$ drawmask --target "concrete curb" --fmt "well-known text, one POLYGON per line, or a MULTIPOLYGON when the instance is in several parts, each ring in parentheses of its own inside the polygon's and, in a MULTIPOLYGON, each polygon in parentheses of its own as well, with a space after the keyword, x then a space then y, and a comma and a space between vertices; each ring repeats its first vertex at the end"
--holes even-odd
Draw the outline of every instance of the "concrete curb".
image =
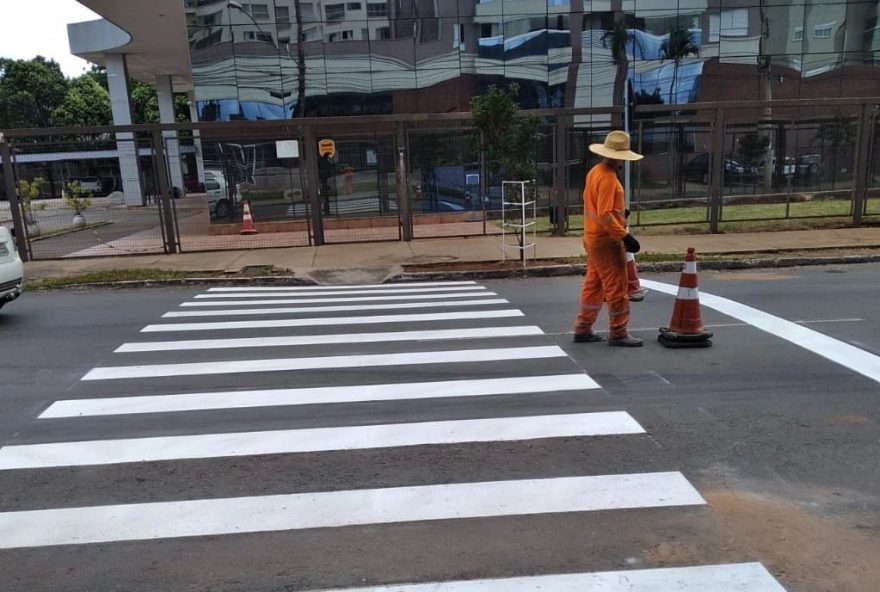
MULTIPOLYGON (((313 280, 292 276, 280 275, 276 276, 231 277, 194 277, 159 280, 136 280, 74 284, 55 287, 28 289, 32 291, 95 289, 116 289, 162 287, 180 287, 206 285, 316 286, 333 284, 321 284, 313 280)), ((583 275, 585 271, 585 264, 539 265, 522 269, 467 270, 467 265, 479 265, 486 262, 460 263, 462 270, 453 270, 398 273, 387 278, 383 283, 399 282, 472 280, 583 275)), ((701 261, 698 266, 702 270, 732 270, 868 263, 880 262, 880 254, 821 257, 782 257, 766 259, 741 259, 701 261)), ((681 271, 682 263, 676 261, 639 263, 639 272, 657 273, 681 271)))

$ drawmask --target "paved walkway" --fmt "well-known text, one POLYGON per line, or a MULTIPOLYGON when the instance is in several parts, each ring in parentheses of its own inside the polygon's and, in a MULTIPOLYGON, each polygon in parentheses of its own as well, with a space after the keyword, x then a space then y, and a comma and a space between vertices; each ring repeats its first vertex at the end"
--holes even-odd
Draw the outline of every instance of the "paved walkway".
MULTIPOLYGON (((291 247, 123 257, 109 257, 28 262, 26 266, 26 277, 33 278, 63 276, 86 272, 126 268, 149 268, 191 271, 222 271, 237 272, 248 266, 271 266, 289 270, 299 277, 343 271, 349 273, 351 281, 357 281, 357 272, 363 272, 364 280, 382 278, 406 265, 440 263, 498 261, 502 259, 501 240, 498 236, 480 237, 329 245, 318 247, 291 247)), ((650 236, 639 237, 645 253, 684 253, 688 247, 695 247, 699 255, 837 249, 880 248, 880 228, 860 228, 756 233, 650 236)), ((582 252, 580 235, 563 237, 538 236, 536 248, 537 259, 579 257, 582 252)), ((515 250, 508 250, 507 256, 512 259, 518 256, 515 250)))

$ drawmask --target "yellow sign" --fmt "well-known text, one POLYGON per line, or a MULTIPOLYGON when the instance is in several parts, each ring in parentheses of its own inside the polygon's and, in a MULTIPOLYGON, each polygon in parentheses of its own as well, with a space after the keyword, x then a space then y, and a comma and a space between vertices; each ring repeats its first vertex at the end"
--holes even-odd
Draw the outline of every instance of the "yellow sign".
POLYGON ((334 158, 336 154, 336 148, 335 141, 331 139, 323 139, 318 142, 318 148, 320 157, 327 155, 331 158, 334 158))

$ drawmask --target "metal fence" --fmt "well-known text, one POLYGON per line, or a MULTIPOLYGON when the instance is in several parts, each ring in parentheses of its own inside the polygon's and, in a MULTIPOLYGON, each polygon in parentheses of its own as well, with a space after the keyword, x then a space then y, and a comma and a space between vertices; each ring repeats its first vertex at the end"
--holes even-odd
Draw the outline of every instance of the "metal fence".
MULTIPOLYGON (((24 254, 33 259, 203 251, 500 234, 502 178, 480 152, 480 136, 466 113, 272 121, 6 131, 0 144, 0 222, 14 225, 24 254), (257 235, 239 234, 246 203, 256 223, 257 235), (31 199, 15 190, 19 181, 33 183, 38 193, 31 199), (89 198, 86 203, 75 201, 77 185, 89 198)), ((833 99, 822 100, 639 106, 627 121, 635 149, 646 156, 627 173, 633 226, 686 225, 714 233, 744 223, 833 217, 855 225, 880 215, 880 157, 877 112, 880 99, 833 99)), ((620 108, 540 111, 540 134, 535 146, 538 229, 559 234, 582 229, 581 194, 584 174, 596 161, 587 146, 601 142, 613 123, 619 128, 624 116, 620 108)))

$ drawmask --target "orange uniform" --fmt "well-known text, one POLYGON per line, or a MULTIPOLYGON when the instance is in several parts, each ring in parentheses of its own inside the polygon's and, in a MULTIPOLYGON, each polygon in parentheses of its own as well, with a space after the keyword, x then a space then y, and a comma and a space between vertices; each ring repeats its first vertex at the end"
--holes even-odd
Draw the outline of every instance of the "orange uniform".
POLYGON ((584 245, 587 256, 587 271, 583 284, 580 299, 580 310, 576 320, 574 330, 577 335, 591 332, 604 300, 608 303, 611 339, 626 337, 630 313, 629 307, 625 249, 622 240, 627 234, 625 216, 625 201, 623 187, 618 178, 616 170, 603 161, 591 169, 587 175, 583 195, 585 228, 584 245))

